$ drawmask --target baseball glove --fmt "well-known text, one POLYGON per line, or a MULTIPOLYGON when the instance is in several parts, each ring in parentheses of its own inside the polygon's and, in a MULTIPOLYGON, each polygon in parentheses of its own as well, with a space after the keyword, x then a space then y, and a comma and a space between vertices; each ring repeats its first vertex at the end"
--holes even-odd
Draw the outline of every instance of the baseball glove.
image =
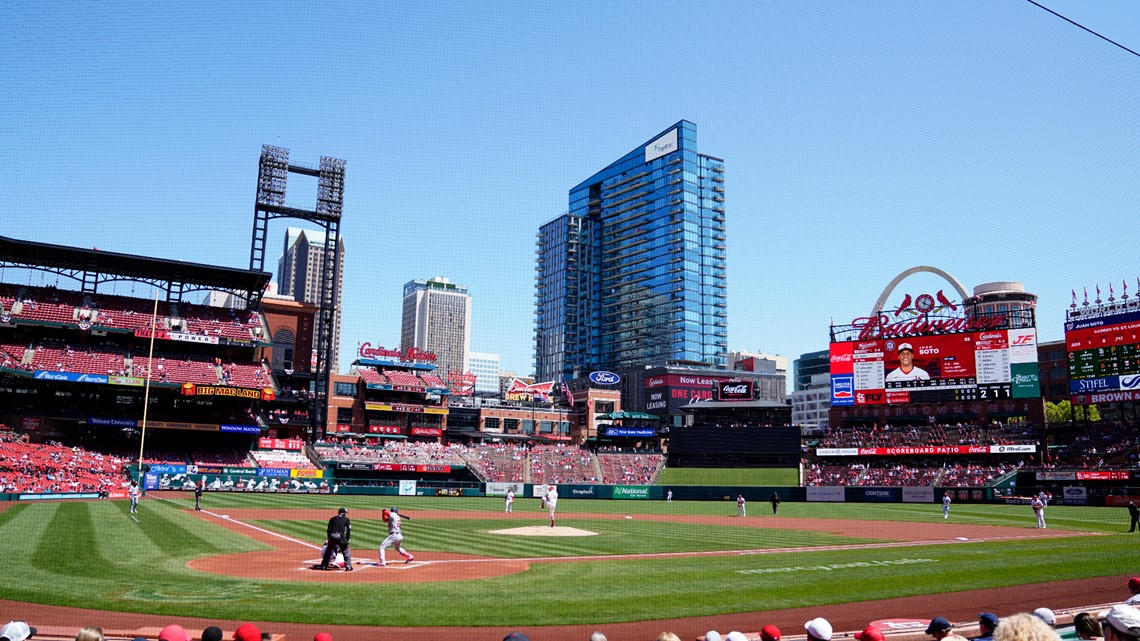
POLYGON ((390 512, 387 508, 382 511, 382 519, 384 522, 388 522, 390 517, 390 512))

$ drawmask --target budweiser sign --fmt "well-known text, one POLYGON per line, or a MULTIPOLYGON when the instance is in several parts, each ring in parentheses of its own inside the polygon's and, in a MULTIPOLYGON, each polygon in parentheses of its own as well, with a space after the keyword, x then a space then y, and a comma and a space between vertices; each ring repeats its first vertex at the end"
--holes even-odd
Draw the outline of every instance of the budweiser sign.
POLYGON ((969 317, 939 318, 929 318, 924 312, 915 317, 894 323, 887 314, 857 318, 852 321, 852 326, 860 331, 856 340, 872 340, 944 333, 979 332, 1005 326, 1008 318, 1004 315, 969 317))
POLYGON ((403 351, 396 349, 387 349, 383 347, 372 347, 370 342, 361 343, 358 349, 358 354, 361 358, 380 359, 394 359, 402 361, 427 361, 434 362, 437 358, 435 354, 426 352, 415 347, 409 347, 403 351))

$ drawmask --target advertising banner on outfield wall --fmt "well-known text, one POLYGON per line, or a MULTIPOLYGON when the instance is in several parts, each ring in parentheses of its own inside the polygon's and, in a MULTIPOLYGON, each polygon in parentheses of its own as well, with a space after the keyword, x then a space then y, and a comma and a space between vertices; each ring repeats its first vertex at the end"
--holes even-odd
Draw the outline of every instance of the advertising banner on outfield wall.
POLYGON ((489 496, 505 496, 509 488, 512 489, 517 496, 521 497, 524 488, 524 484, 520 482, 511 483, 505 482, 486 482, 485 494, 489 496))
POLYGON ((845 494, 849 500, 856 502, 867 502, 896 503, 901 501, 901 488, 897 487, 847 487, 845 494))
POLYGON ((952 446, 915 446, 872 448, 817 448, 816 452, 817 456, 888 456, 957 455, 1035 453, 1037 446, 1030 444, 1014 444, 1012 445, 996 445, 990 446, 974 445, 952 446))
POLYGON ((183 474, 187 473, 187 465, 163 464, 151 464, 147 467, 149 471, 156 474, 183 474))
POLYGON ((612 489, 612 498, 617 499, 646 499, 650 498, 650 486, 615 485, 612 489))
POLYGON ((1035 478, 1039 481, 1071 481, 1076 480, 1076 472, 1062 472, 1038 471, 1035 478))
POLYGON ((1067 486, 1062 489, 1061 499, 1065 505, 1088 505, 1088 497, 1087 488, 1076 486, 1067 486))
POLYGON ((82 499, 94 499, 99 498, 99 493, 26 493, 24 494, 19 494, 17 500, 23 501, 40 500, 82 499))
POLYGON ((845 502, 845 487, 832 487, 810 486, 805 489, 807 489, 807 501, 812 502, 845 502))
POLYGON ((904 487, 902 489, 902 501, 905 503, 934 503, 934 489, 932 486, 916 487, 904 487))

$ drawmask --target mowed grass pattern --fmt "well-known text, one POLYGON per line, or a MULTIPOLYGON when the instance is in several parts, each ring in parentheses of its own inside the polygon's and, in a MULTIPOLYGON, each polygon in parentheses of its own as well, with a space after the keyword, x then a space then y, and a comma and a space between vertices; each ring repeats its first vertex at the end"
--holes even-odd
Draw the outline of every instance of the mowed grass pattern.
MULTIPOLYGON (((9 575, 21 578, 0 585, 0 598, 58 605, 233 620, 253 620, 374 625, 530 625, 616 622, 806 606, 1118 574, 1135 558, 1135 534, 988 543, 966 543, 867 550, 599 560, 533 564, 528 572, 497 578, 436 584, 323 584, 231 578, 193 571, 185 564, 201 556, 267 549, 261 544, 189 513, 193 500, 146 500, 135 522, 124 501, 21 504, 0 513, 0 552, 9 575)), ((409 523, 406 542, 412 551, 449 551, 504 557, 644 553, 678 550, 763 548, 768 545, 804 544, 841 540, 816 533, 705 525, 702 516, 730 514, 727 503, 562 501, 560 513, 631 513, 633 520, 567 519, 564 524, 600 532, 598 536, 575 539, 519 539, 487 535, 489 529, 543 521, 535 499, 521 500, 514 518, 501 516, 501 500, 415 497, 310 497, 207 494, 206 508, 219 512, 238 507, 323 508, 375 509, 395 503, 413 516, 416 510, 486 511, 486 519, 452 520, 433 516, 409 523), (656 523, 637 519, 637 514, 670 513, 684 517, 684 523, 656 523)), ((862 505, 789 503, 781 507, 781 516, 757 515, 748 522, 791 517, 895 520, 901 523, 942 519, 936 505, 862 505)), ((1121 509, 1052 507, 1048 512, 1051 526, 1117 533, 1127 530, 1127 512, 1121 509)), ((1032 527, 1027 506, 955 505, 951 521, 1032 527)), ((323 539, 323 521, 284 518, 259 521, 257 525, 315 543, 323 539)), ((355 544, 372 556, 383 532, 377 519, 355 519, 355 544)))

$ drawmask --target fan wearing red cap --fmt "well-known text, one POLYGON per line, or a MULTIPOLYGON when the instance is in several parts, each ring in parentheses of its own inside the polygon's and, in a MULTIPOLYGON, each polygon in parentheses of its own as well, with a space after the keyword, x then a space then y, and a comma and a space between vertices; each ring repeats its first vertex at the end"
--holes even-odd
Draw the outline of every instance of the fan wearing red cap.
POLYGON ((781 632, 779 628, 770 624, 765 626, 761 629, 760 633, 762 641, 781 641, 781 632))
POLYGON ((1132 596, 1124 602, 1132 606, 1140 605, 1140 577, 1131 577, 1128 582, 1128 587, 1132 596))
POLYGON ((257 627, 249 623, 244 623, 235 630, 233 637, 233 641, 261 641, 261 632, 257 627))
POLYGON ((861 632, 854 633, 854 637, 860 641, 885 641, 882 631, 873 626, 868 626, 861 632))
POLYGON ((333 641, 332 637, 329 633, 325 632, 319 632, 314 637, 314 641, 333 641))
POLYGON ((181 625, 173 624, 167 626, 161 630, 158 637, 159 641, 190 641, 190 637, 181 625))

